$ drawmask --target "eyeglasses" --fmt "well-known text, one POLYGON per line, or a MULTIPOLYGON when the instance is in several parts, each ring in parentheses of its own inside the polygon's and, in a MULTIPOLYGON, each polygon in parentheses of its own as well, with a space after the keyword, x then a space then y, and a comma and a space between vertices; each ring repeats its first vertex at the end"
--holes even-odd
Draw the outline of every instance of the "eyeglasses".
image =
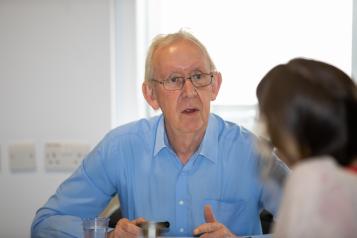
POLYGON ((182 89, 184 85, 186 80, 190 80, 194 87, 197 88, 204 87, 209 85, 212 84, 214 74, 212 71, 211 73, 193 72, 190 76, 186 78, 182 76, 171 76, 167 79, 162 81, 153 79, 151 79, 151 81, 156 82, 163 85, 165 89, 171 91, 180 90, 182 89))

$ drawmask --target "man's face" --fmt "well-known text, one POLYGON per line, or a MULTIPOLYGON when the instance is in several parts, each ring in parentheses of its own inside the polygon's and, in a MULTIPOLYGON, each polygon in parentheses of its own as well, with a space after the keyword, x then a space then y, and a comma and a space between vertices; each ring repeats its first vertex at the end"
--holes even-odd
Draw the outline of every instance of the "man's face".
MULTIPOLYGON (((151 90, 151 98, 145 97, 151 106, 155 109, 161 108, 165 118, 166 129, 173 132, 180 133, 194 133, 200 131, 205 131, 207 126, 210 109, 210 101, 215 99, 218 93, 221 81, 220 73, 216 73, 212 84, 201 88, 195 88, 192 84, 190 80, 186 80, 182 90, 170 91, 165 89, 163 85, 158 83, 153 82, 151 90)), ((153 56, 154 76, 155 79, 161 81, 165 80, 172 76, 183 76, 186 78, 190 76, 192 72, 199 71, 203 73, 211 73, 210 65, 207 58, 196 44, 188 40, 177 40, 167 46, 157 49, 153 56)))

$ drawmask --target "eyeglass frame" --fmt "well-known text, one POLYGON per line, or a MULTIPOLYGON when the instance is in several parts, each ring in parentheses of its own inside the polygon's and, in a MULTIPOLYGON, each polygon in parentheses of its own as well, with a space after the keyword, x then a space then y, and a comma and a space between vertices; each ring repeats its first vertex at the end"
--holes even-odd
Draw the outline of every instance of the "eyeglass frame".
MULTIPOLYGON (((168 81, 172 78, 170 77, 165 80, 162 80, 150 79, 150 81, 156 82, 162 85, 166 90, 171 91, 182 90, 186 82, 186 80, 190 80, 192 84, 195 88, 200 88, 208 86, 212 84, 213 82, 213 80, 215 73, 214 71, 209 73, 199 72, 199 74, 206 76, 210 76, 210 80, 208 84, 197 86, 195 84, 193 79, 192 81, 192 77, 195 75, 194 73, 192 74, 188 77, 180 76, 175 77, 183 80, 180 88, 172 89, 168 89, 165 85, 165 83, 170 82, 168 81)), ((196 73, 198 73, 197 71, 196 73)))

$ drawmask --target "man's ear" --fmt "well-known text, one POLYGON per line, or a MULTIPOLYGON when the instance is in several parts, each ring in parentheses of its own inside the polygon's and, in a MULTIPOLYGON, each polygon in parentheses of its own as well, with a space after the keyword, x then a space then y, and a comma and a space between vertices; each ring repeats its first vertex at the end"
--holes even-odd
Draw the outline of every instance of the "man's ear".
POLYGON ((212 86, 211 101, 214 101, 216 98, 219 92, 222 81, 222 77, 220 72, 217 72, 214 76, 213 82, 211 86, 212 86))
POLYGON ((161 109, 160 108, 160 107, 156 97, 155 92, 152 86, 149 82, 143 82, 142 87, 142 91, 145 99, 150 106, 155 110, 161 109))

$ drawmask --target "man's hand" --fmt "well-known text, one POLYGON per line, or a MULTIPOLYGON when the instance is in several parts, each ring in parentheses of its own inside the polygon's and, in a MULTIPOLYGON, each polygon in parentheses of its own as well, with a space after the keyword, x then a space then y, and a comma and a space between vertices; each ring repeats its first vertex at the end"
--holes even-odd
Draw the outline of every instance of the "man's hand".
POLYGON ((236 236, 227 229, 224 225, 218 222, 217 221, 214 216, 212 209, 210 205, 205 205, 204 210, 204 215, 206 223, 199 226, 193 232, 194 236, 199 236, 203 238, 226 237, 234 237, 236 236))
POLYGON ((146 222, 147 221, 143 218, 138 218, 134 220, 130 221, 125 218, 121 218, 116 225, 115 229, 109 233, 109 238, 134 238, 138 237, 142 235, 142 230, 138 225, 146 222))

